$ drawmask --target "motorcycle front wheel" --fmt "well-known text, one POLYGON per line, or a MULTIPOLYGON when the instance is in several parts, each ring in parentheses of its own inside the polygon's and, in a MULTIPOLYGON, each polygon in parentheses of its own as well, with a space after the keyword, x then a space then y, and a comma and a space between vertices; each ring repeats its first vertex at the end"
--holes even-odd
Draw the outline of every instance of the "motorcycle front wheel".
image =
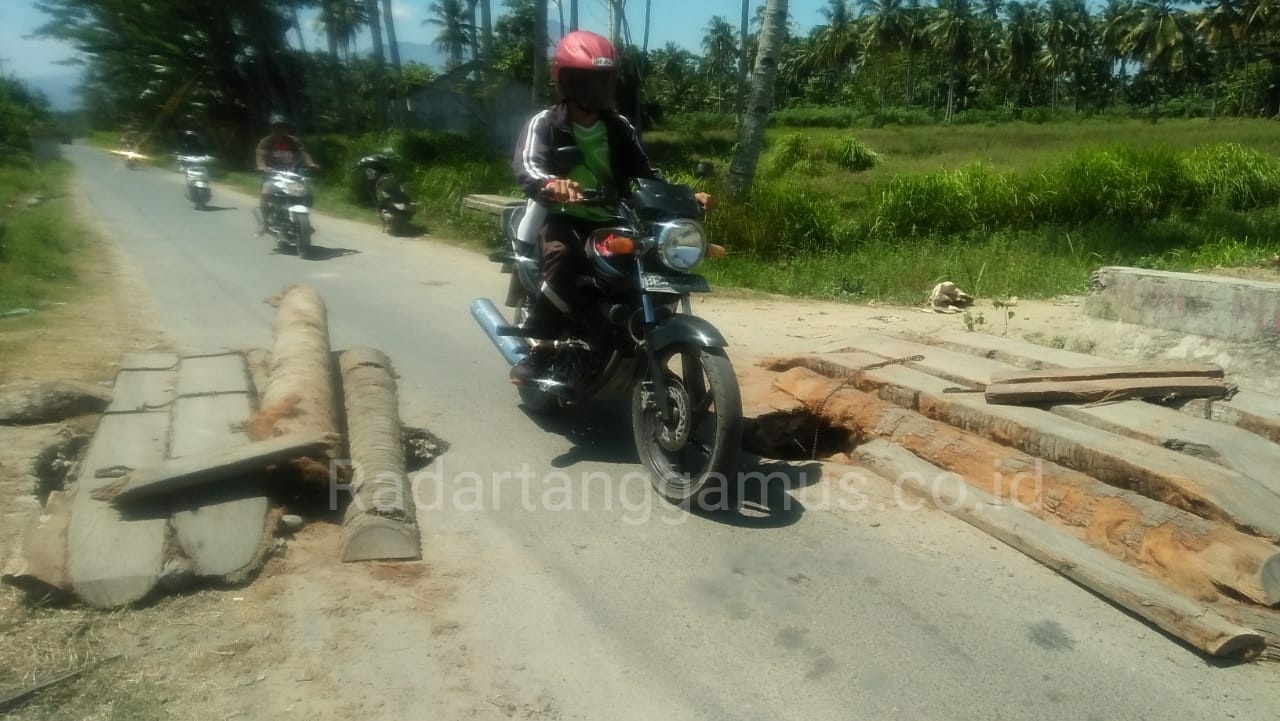
POLYGON ((304 259, 308 259, 311 255, 312 246, 311 243, 311 238, 313 231, 309 221, 309 217, 305 215, 299 215, 296 219, 296 245, 299 258, 304 259))
POLYGON ((632 405, 633 433, 638 454, 651 479, 654 489, 668 502, 681 507, 700 501, 708 490, 716 489, 726 495, 733 487, 741 445, 742 417, 740 390, 730 361, 722 349, 673 346, 660 352, 655 360, 666 376, 666 393, 671 411, 669 420, 662 419, 648 374, 633 390, 632 405))

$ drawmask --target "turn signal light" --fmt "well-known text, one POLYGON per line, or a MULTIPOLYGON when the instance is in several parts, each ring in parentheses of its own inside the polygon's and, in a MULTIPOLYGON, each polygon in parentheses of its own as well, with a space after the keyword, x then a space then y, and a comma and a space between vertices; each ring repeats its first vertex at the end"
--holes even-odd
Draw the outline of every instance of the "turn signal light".
POLYGON ((597 247, 609 255, 629 255, 633 253, 635 249, 634 239, 628 236, 611 234, 598 242, 597 247))

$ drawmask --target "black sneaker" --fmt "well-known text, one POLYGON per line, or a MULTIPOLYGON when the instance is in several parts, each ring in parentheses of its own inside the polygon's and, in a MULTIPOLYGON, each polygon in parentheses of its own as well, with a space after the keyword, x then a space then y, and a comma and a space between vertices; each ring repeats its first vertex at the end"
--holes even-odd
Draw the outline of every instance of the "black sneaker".
POLYGON ((510 380, 515 384, 528 384, 544 376, 551 364, 553 357, 552 353, 534 351, 528 354, 513 366, 509 375, 510 380))

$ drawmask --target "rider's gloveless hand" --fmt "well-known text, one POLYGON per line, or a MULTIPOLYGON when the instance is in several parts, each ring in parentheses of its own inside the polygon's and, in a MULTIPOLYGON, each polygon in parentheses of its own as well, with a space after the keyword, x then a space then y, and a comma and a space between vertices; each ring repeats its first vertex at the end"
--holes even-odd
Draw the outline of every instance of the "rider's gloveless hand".
POLYGON ((551 200, 558 203, 563 203, 574 202, 582 199, 581 189, 578 183, 572 180, 560 178, 549 181, 544 188, 543 194, 551 200))

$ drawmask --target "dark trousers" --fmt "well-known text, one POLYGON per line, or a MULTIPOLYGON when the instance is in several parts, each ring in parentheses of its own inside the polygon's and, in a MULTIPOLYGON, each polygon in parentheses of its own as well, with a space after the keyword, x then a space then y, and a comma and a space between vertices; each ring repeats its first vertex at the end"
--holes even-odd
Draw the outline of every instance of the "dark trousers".
POLYGON ((561 214, 551 214, 547 218, 540 232, 541 262, 541 274, 546 287, 531 312, 539 338, 550 339, 557 337, 564 327, 566 316, 574 315, 581 300, 581 291, 577 288, 576 278, 591 272, 585 248, 588 237, 601 224, 561 214))

